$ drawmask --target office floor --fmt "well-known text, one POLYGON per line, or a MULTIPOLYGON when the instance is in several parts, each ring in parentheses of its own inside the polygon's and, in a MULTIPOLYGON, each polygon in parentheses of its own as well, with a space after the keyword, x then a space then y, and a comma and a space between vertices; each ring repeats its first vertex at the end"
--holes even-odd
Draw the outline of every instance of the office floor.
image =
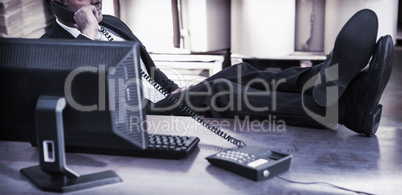
MULTIPOLYGON (((277 131, 273 128, 263 131, 253 130, 250 126, 241 128, 239 121, 229 120, 215 120, 219 122, 228 121, 228 131, 234 136, 244 140, 249 145, 263 146, 275 150, 293 154, 290 170, 280 175, 285 178, 302 182, 311 182, 315 181, 326 182, 346 188, 376 194, 401 194, 402 142, 402 87, 402 48, 396 48, 394 59, 394 67, 390 81, 380 102, 384 105, 382 120, 376 136, 369 138, 358 135, 342 126, 337 131, 290 127, 283 131, 277 131)), ((81 174, 87 174, 111 169, 116 171, 124 181, 120 183, 79 191, 71 194, 213 194, 354 194, 349 192, 324 185, 314 184, 310 185, 289 183, 278 178, 274 178, 260 182, 255 182, 213 166, 206 161, 205 157, 232 146, 195 123, 188 117, 149 116, 151 132, 160 129, 164 133, 195 135, 201 138, 198 148, 189 157, 179 160, 170 160, 71 153, 67 153, 67 163, 70 168, 81 174), (170 128, 161 128, 156 125, 166 125, 165 121, 170 121, 170 128)), ((18 171, 22 168, 39 164, 37 150, 31 147, 27 143, 9 142, 0 142, 0 194, 42 194, 43 192, 32 186, 18 171)))

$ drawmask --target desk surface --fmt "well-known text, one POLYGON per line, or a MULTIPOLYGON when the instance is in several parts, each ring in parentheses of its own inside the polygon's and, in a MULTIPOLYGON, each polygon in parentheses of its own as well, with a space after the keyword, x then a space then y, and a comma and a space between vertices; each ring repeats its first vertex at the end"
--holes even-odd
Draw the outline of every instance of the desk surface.
MULTIPOLYGON (((213 119, 212 122, 220 126, 234 136, 243 140, 249 145, 261 146, 286 153, 293 154, 290 170, 280 175, 285 178, 302 182, 321 181, 330 183, 355 190, 378 194, 395 194, 402 191, 399 186, 402 180, 402 176, 399 171, 402 166, 401 148, 402 138, 402 131, 391 126, 381 125, 377 136, 369 138, 357 135, 349 130, 342 126, 336 131, 292 127, 280 128, 268 125, 257 127, 258 123, 245 125, 244 121, 235 120, 213 119)), ((252 181, 209 164, 205 157, 233 146, 186 117, 156 116, 148 116, 151 131, 161 134, 174 134, 197 135, 201 140, 198 147, 189 157, 179 160, 151 159, 147 158, 71 153, 66 154, 68 167, 82 175, 108 170, 114 170, 122 178, 124 182, 73 192, 73 194, 118 194, 182 194, 191 192, 191 194, 264 194, 268 192, 274 194, 317 194, 328 193, 343 194, 348 192, 322 185, 308 185, 294 184, 275 178, 259 182, 252 181)), ((0 142, 0 194, 15 194, 26 192, 33 194, 43 194, 40 190, 32 185, 18 170, 38 164, 38 152, 27 143, 13 142, 0 142)))

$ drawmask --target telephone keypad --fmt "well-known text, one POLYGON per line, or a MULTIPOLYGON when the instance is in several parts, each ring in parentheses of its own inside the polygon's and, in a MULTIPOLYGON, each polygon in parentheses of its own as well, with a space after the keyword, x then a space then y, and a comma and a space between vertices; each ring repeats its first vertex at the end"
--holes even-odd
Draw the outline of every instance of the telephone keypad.
POLYGON ((254 161, 257 160, 255 155, 251 155, 247 153, 235 151, 228 150, 230 151, 221 152, 217 154, 217 158, 218 157, 231 160, 236 161, 242 164, 246 164, 254 161))

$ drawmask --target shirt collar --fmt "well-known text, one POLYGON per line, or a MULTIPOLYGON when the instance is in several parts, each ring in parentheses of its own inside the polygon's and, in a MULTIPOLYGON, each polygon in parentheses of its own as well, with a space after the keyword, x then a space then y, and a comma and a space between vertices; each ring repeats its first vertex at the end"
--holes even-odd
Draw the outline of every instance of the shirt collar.
MULTIPOLYGON (((81 33, 78 29, 67 26, 60 22, 58 18, 56 18, 56 22, 64 29, 68 32, 74 37, 77 38, 81 33)), ((111 36, 113 36, 114 40, 117 41, 124 41, 124 39, 118 35, 113 31, 105 27, 104 28, 109 31, 111 36)), ((101 40, 108 41, 104 35, 98 31, 98 34, 97 34, 95 39, 97 40, 101 40)), ((98 30, 100 30, 100 26, 98 24, 98 30)))
POLYGON ((59 25, 73 36, 76 38, 82 33, 78 30, 78 29, 67 26, 60 22, 58 18, 56 18, 56 21, 59 25))

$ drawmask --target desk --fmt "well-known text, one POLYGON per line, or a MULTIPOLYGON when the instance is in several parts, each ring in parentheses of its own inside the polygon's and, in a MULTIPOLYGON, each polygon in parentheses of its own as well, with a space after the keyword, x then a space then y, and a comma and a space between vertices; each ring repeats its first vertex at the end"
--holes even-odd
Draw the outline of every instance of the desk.
MULTIPOLYGON (((263 146, 278 151, 293 154, 290 170, 282 174, 282 177, 298 181, 321 181, 330 183, 355 190, 378 194, 397 194, 402 178, 399 170, 402 166, 402 159, 401 155, 402 147, 402 130, 391 126, 387 126, 387 117, 383 118, 383 122, 380 127, 377 136, 369 138, 357 135, 341 125, 337 131, 302 128, 288 126, 284 129, 280 128, 273 128, 266 124, 257 128, 256 124, 247 124, 243 121, 222 119, 211 119, 215 125, 220 125, 235 137, 243 140, 249 145, 263 146)), ((207 156, 233 146, 194 122, 191 118, 185 117, 157 116, 148 116, 150 131, 159 133, 195 135, 201 138, 198 148, 185 159, 177 160, 155 159, 119 156, 72 153, 66 153, 67 165, 79 174, 88 174, 108 170, 114 170, 122 178, 124 182, 73 192, 69 194, 209 194, 321 194, 325 193, 336 194, 344 194, 348 192, 326 186, 293 184, 274 178, 259 182, 255 182, 211 165, 205 160, 207 156)), ((27 143, 1 141, 0 146, 0 194, 44 194, 19 173, 20 169, 38 164, 38 151, 27 143)))

